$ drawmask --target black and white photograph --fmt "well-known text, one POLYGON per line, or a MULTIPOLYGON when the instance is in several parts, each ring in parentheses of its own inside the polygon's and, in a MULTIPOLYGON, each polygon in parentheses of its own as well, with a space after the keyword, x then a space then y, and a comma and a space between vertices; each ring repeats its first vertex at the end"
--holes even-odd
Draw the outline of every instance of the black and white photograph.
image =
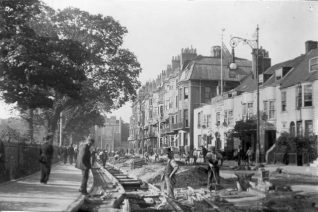
POLYGON ((207 0, 0 0, 0 211, 71 212, 155 212, 318 212, 318 1, 283 0, 279 1, 207 0))

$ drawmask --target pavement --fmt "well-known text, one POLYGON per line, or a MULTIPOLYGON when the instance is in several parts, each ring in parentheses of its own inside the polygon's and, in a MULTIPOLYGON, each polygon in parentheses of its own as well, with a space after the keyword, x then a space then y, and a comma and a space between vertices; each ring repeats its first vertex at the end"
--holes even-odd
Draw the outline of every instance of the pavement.
MULTIPOLYGON (((78 191, 81 183, 81 171, 72 165, 68 164, 56 163, 52 168, 50 178, 47 184, 40 184, 40 172, 15 180, 3 183, 0 184, 0 211, 39 211, 43 212, 48 211, 69 211, 76 210, 83 202, 85 196, 78 191)), ((92 189, 93 183, 93 175, 90 173, 88 185, 88 191, 92 189)))

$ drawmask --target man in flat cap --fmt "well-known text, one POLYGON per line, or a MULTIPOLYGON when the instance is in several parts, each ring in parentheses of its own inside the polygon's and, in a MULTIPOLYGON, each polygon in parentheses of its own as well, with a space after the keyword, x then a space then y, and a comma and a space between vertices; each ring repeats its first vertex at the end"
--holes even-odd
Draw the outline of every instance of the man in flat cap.
POLYGON ((53 153, 54 151, 52 143, 53 143, 53 135, 54 134, 50 133, 45 137, 45 143, 43 143, 40 149, 40 159, 39 159, 41 167, 41 177, 40 182, 44 184, 45 184, 48 182, 51 169, 52 160, 53 158, 53 153))
POLYGON ((79 190, 82 194, 86 195, 88 194, 87 189, 87 184, 89 176, 89 168, 90 170, 92 166, 91 159, 91 154, 90 149, 93 144, 94 144, 94 140, 93 138, 89 138, 86 142, 81 144, 79 148, 78 156, 76 162, 76 168, 77 168, 81 169, 82 173, 82 181, 81 186, 79 190))
POLYGON ((169 197, 174 199, 175 198, 174 193, 174 187, 176 183, 176 179, 175 175, 179 167, 175 160, 174 161, 174 156, 173 151, 169 148, 167 148, 167 154, 168 160, 167 165, 164 171, 164 173, 161 180, 163 181, 164 178, 165 182, 165 183, 167 187, 167 193, 169 197))

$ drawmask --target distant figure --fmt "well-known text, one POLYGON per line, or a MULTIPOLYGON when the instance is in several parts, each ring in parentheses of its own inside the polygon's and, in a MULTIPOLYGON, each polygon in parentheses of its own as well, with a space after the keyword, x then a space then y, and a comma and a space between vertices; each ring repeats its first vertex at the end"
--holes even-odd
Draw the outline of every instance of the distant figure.
POLYGON ((190 153, 188 152, 186 152, 185 157, 185 163, 187 166, 190 162, 190 153))
POLYGON ((202 162, 206 162, 206 156, 208 151, 203 145, 202 147, 202 151, 203 159, 204 161, 202 162))
POLYGON ((1 139, 0 141, 0 176, 4 174, 5 172, 5 150, 4 145, 1 139))
POLYGON ((155 161, 159 161, 159 155, 156 151, 155 156, 155 161))
POLYGON ((145 152, 144 156, 145 154, 145 158, 146 162, 149 162, 149 156, 148 152, 145 152))
POLYGON ((78 191, 85 195, 88 194, 87 189, 87 183, 89 176, 89 168, 90 170, 92 166, 91 163, 91 155, 90 148, 94 143, 94 139, 90 138, 87 142, 81 144, 79 148, 79 151, 76 163, 76 168, 78 168, 82 170, 82 180, 80 190, 78 191))
POLYGON ((72 164, 73 164, 74 152, 74 148, 72 143, 68 148, 67 150, 69 159, 69 163, 72 164))
POLYGON ((68 150, 66 146, 64 145, 62 149, 63 159, 65 165, 67 162, 68 154, 68 150))
POLYGON ((99 155, 100 159, 102 162, 103 167, 105 167, 108 157, 106 150, 102 150, 104 151, 101 151, 99 155))
POLYGON ((77 159, 78 153, 78 145, 75 145, 74 150, 74 158, 75 164, 77 159))
POLYGON ((196 165, 197 163, 197 162, 198 154, 197 156, 198 153, 196 149, 194 149, 193 152, 193 164, 196 165))
POLYGON ((167 193, 169 197, 174 199, 175 198, 174 193, 174 187, 176 183, 176 179, 175 175, 178 170, 179 166, 178 165, 174 159, 173 152, 169 147, 167 150, 167 155, 168 159, 166 168, 165 169, 164 173, 161 178, 162 181, 165 180, 165 182, 167 189, 167 193))
POLYGON ((248 162, 248 165, 251 165, 252 163, 253 151, 251 147, 249 147, 246 153, 247 158, 248 162))
POLYGON ((239 145, 237 152, 237 158, 238 166, 242 165, 241 164, 242 159, 243 155, 243 151, 241 145, 239 145))
POLYGON ((92 153, 91 151, 91 156, 92 164, 91 162, 92 166, 93 169, 96 161, 96 148, 93 148, 92 153))
POLYGON ((217 155, 214 147, 210 146, 209 147, 209 151, 206 156, 206 159, 208 163, 208 176, 207 185, 209 190, 212 190, 212 185, 213 179, 217 185, 220 184, 220 179, 218 162, 217 155))
POLYGON ((54 151, 52 143, 53 143, 53 134, 50 133, 46 136, 45 141, 47 141, 43 144, 42 145, 40 149, 40 160, 39 158, 41 169, 41 177, 40 182, 46 184, 48 182, 51 169, 51 165, 53 157, 53 153, 54 151))

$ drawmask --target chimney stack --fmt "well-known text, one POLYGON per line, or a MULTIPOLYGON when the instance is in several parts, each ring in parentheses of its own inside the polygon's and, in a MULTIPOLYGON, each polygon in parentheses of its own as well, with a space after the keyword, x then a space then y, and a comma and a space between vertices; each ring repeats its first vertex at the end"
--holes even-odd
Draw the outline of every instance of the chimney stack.
POLYGON ((305 44, 305 49, 306 53, 307 53, 312 50, 315 49, 317 49, 318 45, 318 42, 316 41, 306 41, 305 44))
POLYGON ((212 46, 211 49, 211 56, 213 57, 220 58, 221 56, 221 47, 219 46, 212 46))

